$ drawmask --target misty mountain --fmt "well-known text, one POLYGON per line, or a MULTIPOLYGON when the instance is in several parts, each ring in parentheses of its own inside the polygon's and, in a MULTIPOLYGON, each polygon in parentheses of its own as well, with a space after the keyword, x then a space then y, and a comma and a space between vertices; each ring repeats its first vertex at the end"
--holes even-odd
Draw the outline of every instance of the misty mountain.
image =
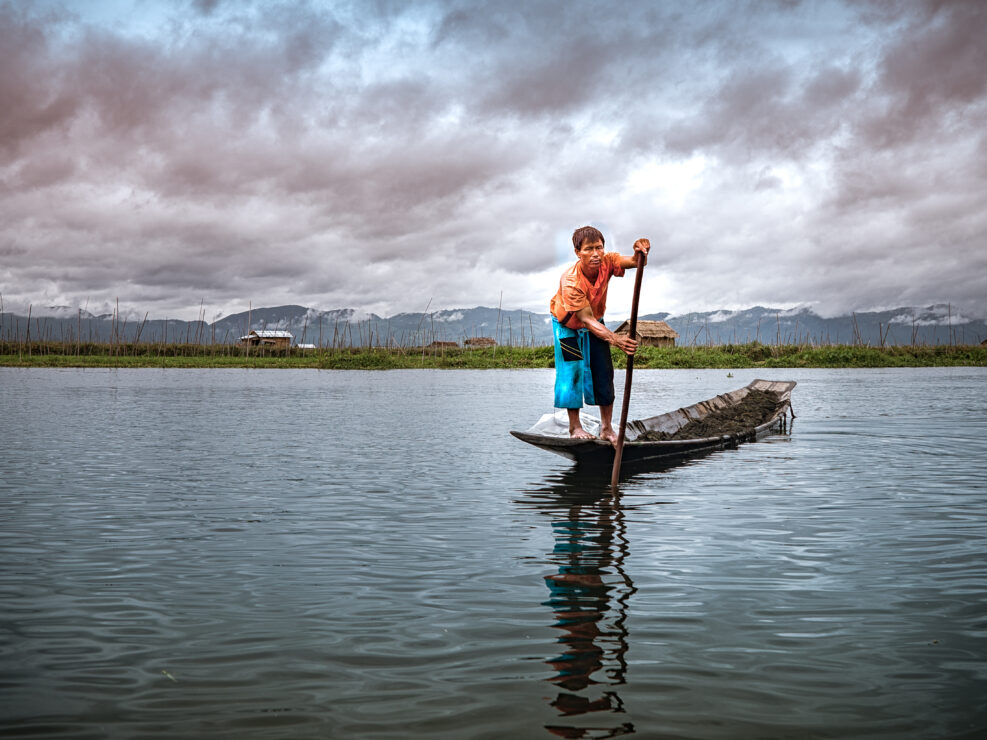
MULTIPOLYGON (((214 322, 152 319, 134 312, 98 316, 70 307, 52 307, 31 318, 9 313, 0 315, 0 336, 4 339, 59 341, 124 341, 214 343, 233 343, 252 329, 278 329, 292 332, 295 344, 306 343, 322 346, 419 346, 435 341, 463 342, 470 337, 492 337, 500 344, 548 345, 553 340, 550 314, 480 307, 380 316, 347 308, 322 311, 295 305, 253 309, 221 318, 214 322)), ((682 314, 657 313, 640 316, 645 320, 664 320, 679 333, 678 346, 757 342, 768 344, 805 342, 843 344, 898 345, 976 344, 987 338, 987 322, 971 318, 945 304, 918 308, 910 307, 825 318, 804 307, 785 310, 758 306, 740 311, 713 311, 682 314)), ((606 321, 613 328, 627 317, 613 316, 606 321)))
POLYGON ((943 304, 923 308, 905 307, 882 311, 860 312, 825 319, 806 307, 784 310, 758 306, 740 311, 695 312, 681 315, 651 314, 639 318, 665 321, 680 334, 678 345, 744 343, 756 340, 766 344, 810 342, 820 344, 906 345, 911 344, 977 344, 987 337, 987 323, 983 320, 964 316, 953 306, 943 304))

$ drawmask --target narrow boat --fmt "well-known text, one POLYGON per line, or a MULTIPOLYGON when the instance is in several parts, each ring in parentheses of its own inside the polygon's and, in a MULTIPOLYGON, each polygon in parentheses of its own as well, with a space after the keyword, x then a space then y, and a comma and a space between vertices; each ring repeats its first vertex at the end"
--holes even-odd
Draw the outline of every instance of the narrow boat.
MULTIPOLYGON (((628 420, 622 459, 623 463, 656 463, 669 462, 717 450, 734 448, 744 442, 754 441, 770 434, 785 433, 788 429, 788 414, 791 410, 791 392, 797 384, 792 381, 754 380, 746 386, 684 408, 639 420, 628 420)), ((572 439, 557 415, 547 414, 529 431, 510 431, 515 438, 586 465, 613 465, 614 447, 602 439, 572 439)))

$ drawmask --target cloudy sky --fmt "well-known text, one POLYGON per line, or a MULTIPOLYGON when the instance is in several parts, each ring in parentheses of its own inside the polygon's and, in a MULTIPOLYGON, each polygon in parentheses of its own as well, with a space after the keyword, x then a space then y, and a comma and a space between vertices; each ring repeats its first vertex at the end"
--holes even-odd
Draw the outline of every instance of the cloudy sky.
MULTIPOLYGON (((0 1, 0 289, 6 310, 57 305, 98 309, 115 301, 152 318, 212 318, 253 307, 293 303, 324 309, 350 307, 382 314, 484 305, 545 311, 563 265, 572 260, 570 232, 588 222, 604 230, 608 246, 628 254, 635 237, 648 236, 654 246, 641 297, 643 313, 808 304, 823 314, 949 301, 969 315, 987 313, 987 2, 964 1, 744 2, 416 1, 299 2, 199 0, 0 1)), ((610 314, 629 312, 632 281, 624 279, 611 288, 610 314)))

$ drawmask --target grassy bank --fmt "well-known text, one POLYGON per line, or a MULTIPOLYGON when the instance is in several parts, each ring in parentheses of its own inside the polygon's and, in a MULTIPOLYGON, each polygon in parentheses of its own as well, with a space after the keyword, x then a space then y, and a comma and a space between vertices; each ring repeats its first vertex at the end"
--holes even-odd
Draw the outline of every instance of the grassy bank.
MULTIPOLYGON (((550 368, 554 366, 552 347, 502 347, 479 349, 450 348, 434 349, 337 348, 320 350, 259 351, 219 345, 87 344, 83 345, 0 343, 0 366, 27 367, 221 368, 378 369, 460 368, 465 369, 518 368, 550 368)), ((705 347, 641 348, 636 357, 635 368, 684 369, 719 368, 723 369, 793 367, 838 368, 954 366, 987 366, 987 347, 962 345, 875 347, 839 345, 767 345, 754 343, 705 347)), ((614 359, 618 368, 625 367, 624 356, 615 350, 614 359)))
POLYGON ((975 346, 895 346, 882 348, 842 345, 813 346, 809 345, 767 345, 756 343, 707 347, 645 348, 635 360, 635 367, 664 368, 725 368, 780 367, 850 368, 958 366, 987 366, 987 347, 975 346))

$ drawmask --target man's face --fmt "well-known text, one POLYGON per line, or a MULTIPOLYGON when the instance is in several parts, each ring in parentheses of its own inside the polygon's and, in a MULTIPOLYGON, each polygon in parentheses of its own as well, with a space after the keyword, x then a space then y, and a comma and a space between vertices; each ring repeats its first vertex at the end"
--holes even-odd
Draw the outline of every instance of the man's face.
POLYGON ((592 241, 588 240, 584 240, 576 252, 578 258, 584 273, 594 274, 598 271, 603 259, 604 251, 604 246, 603 242, 597 239, 592 241))

